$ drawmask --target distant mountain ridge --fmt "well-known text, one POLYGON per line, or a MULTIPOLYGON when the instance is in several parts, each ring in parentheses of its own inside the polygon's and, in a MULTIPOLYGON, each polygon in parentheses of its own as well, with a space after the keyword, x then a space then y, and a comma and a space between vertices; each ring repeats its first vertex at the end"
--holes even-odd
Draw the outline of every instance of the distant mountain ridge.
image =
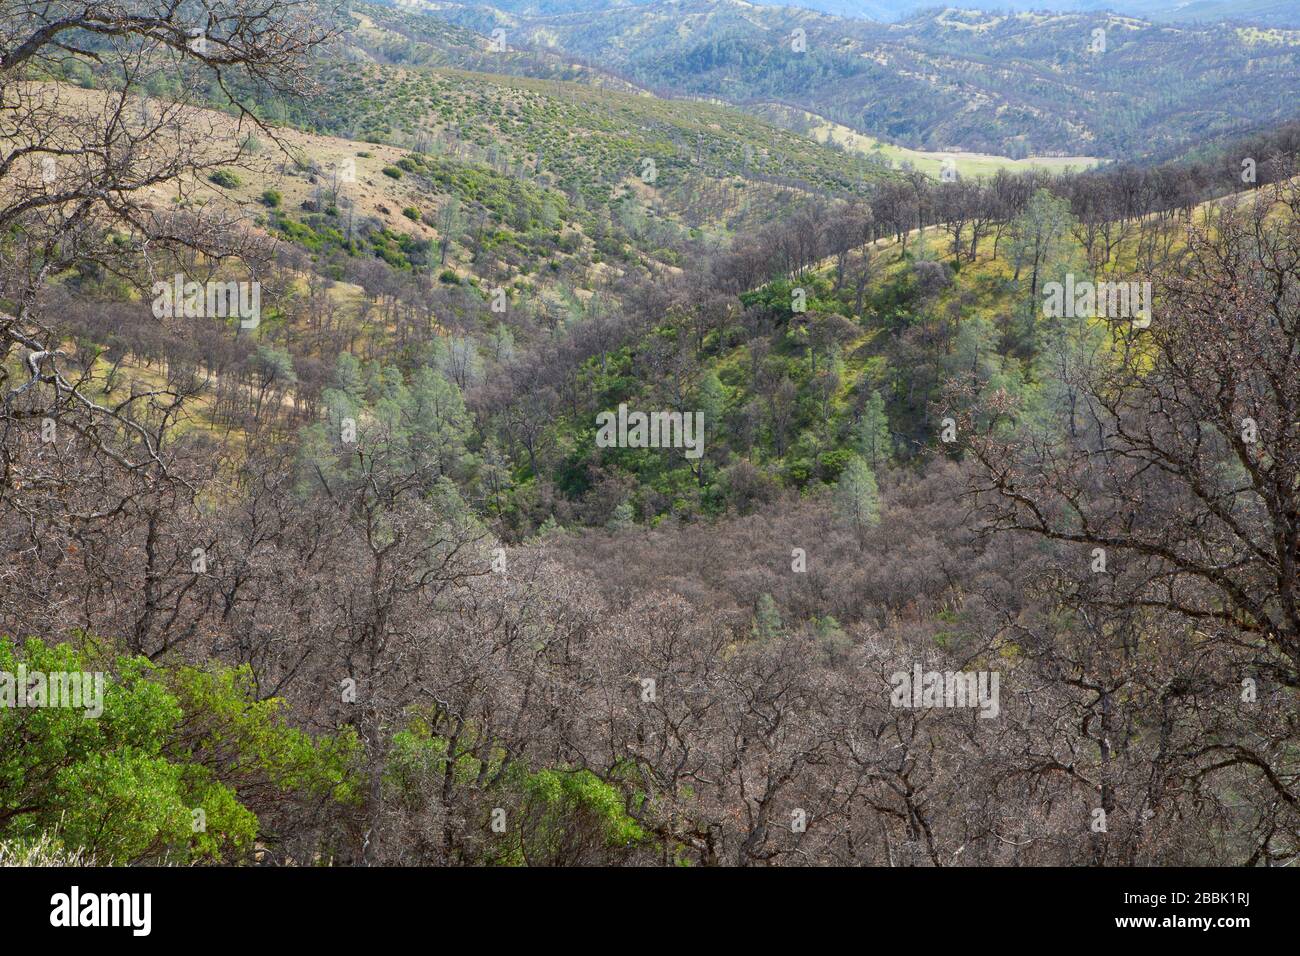
MULTIPOLYGON (((1215 22, 1223 20, 1247 21, 1272 26, 1300 26, 1300 6, 1291 0, 1049 0, 994 0, 988 3, 972 3, 968 1, 955 6, 990 11, 1006 11, 1113 12, 1118 14, 1168 22, 1215 22)), ((861 18, 884 22, 899 22, 926 10, 944 6, 929 0, 803 0, 795 5, 771 0, 770 5, 803 7, 839 16, 861 18)), ((580 6, 579 0, 570 0, 567 6, 580 6)), ((756 0, 766 4, 770 0, 756 0)))
POLYGON ((600 1, 577 8, 575 0, 500 0, 492 6, 440 2, 427 4, 435 15, 486 34, 499 28, 510 48, 559 51, 664 95, 708 97, 758 108, 774 103, 805 110, 861 132, 918 150, 965 150, 1009 156, 1080 154, 1128 160, 1174 149, 1186 143, 1234 135, 1294 117, 1300 92, 1300 32, 1268 27, 1173 25, 1100 12, 996 14, 942 7, 894 24, 842 17, 795 7, 760 6, 740 0, 660 0, 642 3, 600 1), (1106 41, 1097 49, 1099 29, 1106 41))
MULTIPOLYGON (((1040 11, 1098 13, 1107 12, 1164 22, 1207 23, 1228 20, 1251 22, 1263 25, 1300 27, 1300 5, 1291 0, 991 0, 987 3, 965 2, 948 5, 930 0, 800 0, 796 3, 777 0, 753 0, 754 5, 800 8, 848 18, 865 19, 883 23, 901 22, 923 12, 951 6, 989 12, 1021 12, 1040 11)), ((587 13, 647 5, 654 0, 500 0, 489 5, 518 17, 536 18, 574 13, 587 13)))

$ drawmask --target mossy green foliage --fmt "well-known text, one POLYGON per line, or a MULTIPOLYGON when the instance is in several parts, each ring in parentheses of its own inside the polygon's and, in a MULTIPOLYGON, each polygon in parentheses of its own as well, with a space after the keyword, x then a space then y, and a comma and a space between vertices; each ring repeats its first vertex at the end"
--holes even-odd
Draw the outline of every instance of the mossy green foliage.
MULTIPOLYGON (((691 344, 695 366, 670 388, 644 375, 638 357, 669 352, 693 334, 691 315, 668 314, 638 341, 588 360, 580 375, 597 408, 668 409, 671 395, 685 396, 680 410, 706 410, 704 458, 695 463, 657 448, 596 448, 594 414, 560 416, 550 437, 562 456, 548 477, 563 494, 576 500, 591 491, 599 472, 628 480, 630 512, 654 522, 668 515, 718 514, 737 504, 733 487, 763 485, 836 495, 847 521, 863 529, 875 523, 879 501, 875 481, 891 468, 912 466, 946 450, 939 442, 940 405, 948 382, 962 383, 984 397, 1000 391, 1021 398, 1030 415, 1060 398, 1053 362, 1082 349, 1097 329, 1043 321, 1029 281, 1036 260, 1039 284, 1066 271, 1087 274, 1069 229, 1070 215, 1042 193, 1009 228, 995 259, 986 241, 976 262, 958 265, 945 255, 947 237, 933 230, 905 250, 895 245, 876 251, 871 281, 860 291, 849 280, 836 287, 834 266, 811 270, 798 277, 780 276, 737 297, 747 319, 711 330, 691 344), (1047 237, 1040 220, 1057 223, 1047 237)), ((532 476, 521 468, 516 487, 525 492, 532 476)))

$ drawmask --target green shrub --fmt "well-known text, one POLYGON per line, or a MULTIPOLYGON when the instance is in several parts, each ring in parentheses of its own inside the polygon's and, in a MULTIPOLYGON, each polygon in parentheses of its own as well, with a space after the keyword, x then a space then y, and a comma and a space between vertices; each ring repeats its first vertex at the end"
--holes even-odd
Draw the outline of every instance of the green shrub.
POLYGON ((283 724, 279 699, 259 700, 249 669, 216 666, 164 669, 142 657, 117 656, 91 639, 81 648, 29 638, 22 645, 0 637, 0 795, 0 842, 28 843, 52 832, 67 853, 101 865, 140 863, 237 862, 249 858, 259 831, 259 819, 242 794, 249 793, 268 806, 296 799, 356 802, 351 775, 357 744, 350 734, 316 740, 283 724), (20 692, 30 702, 36 692, 30 675, 21 689, 15 677, 20 667, 52 689, 55 680, 42 675, 87 675, 82 697, 59 701, 43 690, 40 706, 14 706, 20 692))
MULTIPOLYGON (((614 862, 650 839, 628 812, 621 789, 588 770, 564 767, 529 770, 521 763, 503 764, 501 750, 487 749, 486 767, 476 754, 460 750, 449 767, 449 744, 447 738, 433 732, 426 721, 418 716, 392 738, 392 758, 383 783, 393 802, 414 811, 427 806, 449 768, 457 787, 483 787, 486 808, 504 807, 518 822, 502 836, 481 847, 473 864, 552 866, 614 862)), ((491 825, 490 817, 481 821, 485 830, 491 825)))

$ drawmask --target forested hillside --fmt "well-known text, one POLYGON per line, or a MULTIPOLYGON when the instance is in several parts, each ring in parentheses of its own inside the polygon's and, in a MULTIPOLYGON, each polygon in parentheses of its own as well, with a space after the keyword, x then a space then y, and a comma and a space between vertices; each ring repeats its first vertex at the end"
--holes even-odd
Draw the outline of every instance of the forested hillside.
MULTIPOLYGON (((1213 23, 1228 20, 1294 27, 1300 25, 1300 12, 1287 0, 1056 0, 1050 8, 1064 12, 1096 12, 1107 11, 1163 22, 1213 23)), ((846 17, 856 17, 888 22, 904 19, 924 10, 942 6, 930 0, 809 0, 807 8, 846 17)), ((1041 0, 1002 0, 990 9, 1024 11, 1045 9, 1041 0)), ((561 12, 564 4, 534 3, 530 0, 525 4, 533 10, 561 12)), ((513 8, 512 0, 502 0, 499 6, 513 8)), ((963 6, 976 6, 968 1, 963 6)))
POLYGON ((256 17, 217 5, 195 36, 191 8, 153 0, 19 5, 0 33, 0 676, 0 858, 90 864, 349 866, 1291 866, 1300 855, 1300 393, 1300 141, 1290 35, 1164 27, 1100 15, 936 13, 889 26, 731 1, 458 10, 270 0, 256 17), (650 92, 786 102, 913 146, 1108 156, 1100 169, 935 175, 839 149, 730 105, 650 92), (75 708, 15 690, 17 673, 99 676, 75 708), (809 43, 797 61, 775 44, 797 26, 809 43), (1101 23, 1108 49, 1088 60, 1089 31, 1101 23))
MULTIPOLYGON (((904 146, 934 150, 970 150, 1014 157, 1057 154, 1130 160, 1186 142, 1248 131, 1261 122, 1288 118, 1295 102, 1300 38, 1294 31, 1218 25, 1169 25, 1101 13, 1026 12, 1010 15, 937 8, 893 25, 841 18, 790 7, 756 6, 736 0, 668 0, 604 9, 598 18, 576 13, 499 15, 491 20, 514 44, 565 51, 661 92, 719 97, 737 104, 786 103, 904 146)), ((485 29, 483 8, 438 3, 436 16, 485 29)))

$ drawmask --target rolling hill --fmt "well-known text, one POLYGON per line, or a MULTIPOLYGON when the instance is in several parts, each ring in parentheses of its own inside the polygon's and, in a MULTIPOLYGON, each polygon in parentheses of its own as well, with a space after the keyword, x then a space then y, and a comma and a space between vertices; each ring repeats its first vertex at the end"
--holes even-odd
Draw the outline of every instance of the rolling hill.
POLYGON ((502 29, 513 46, 562 52, 664 94, 714 97, 742 105, 776 103, 805 110, 869 135, 915 149, 973 151, 1011 156, 1052 155, 1134 159, 1191 140, 1236 134, 1293 116, 1300 83, 1300 34, 1283 30, 1159 23, 1106 13, 1017 13, 1010 16, 942 8, 891 24, 838 17, 791 7, 758 6, 738 0, 659 0, 653 3, 612 5, 598 15, 431 3, 436 16, 483 31, 502 29))

